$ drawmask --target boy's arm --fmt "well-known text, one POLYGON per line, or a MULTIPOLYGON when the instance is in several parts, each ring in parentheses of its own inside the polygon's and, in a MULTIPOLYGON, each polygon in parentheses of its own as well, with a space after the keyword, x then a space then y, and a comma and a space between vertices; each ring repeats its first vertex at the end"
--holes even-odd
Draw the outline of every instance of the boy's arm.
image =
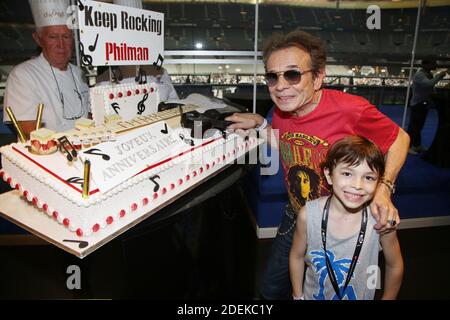
POLYGON ((307 247, 307 239, 306 216, 306 211, 304 207, 300 211, 298 215, 292 245, 290 252, 289 261, 289 269, 293 292, 292 291, 293 297, 299 298, 303 296, 303 281, 305 265, 305 255, 307 247))
POLYGON ((380 235, 380 241, 383 249, 383 253, 385 258, 385 270, 384 289, 382 297, 383 300, 387 300, 396 299, 398 293, 400 289, 402 281, 404 266, 399 243, 396 232, 391 232, 391 233, 380 235))

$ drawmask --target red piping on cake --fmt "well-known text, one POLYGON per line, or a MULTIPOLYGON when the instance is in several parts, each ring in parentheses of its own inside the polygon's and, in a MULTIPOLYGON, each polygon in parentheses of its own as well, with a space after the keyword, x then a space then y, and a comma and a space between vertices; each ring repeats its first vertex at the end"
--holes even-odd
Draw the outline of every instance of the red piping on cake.
MULTIPOLYGON (((76 191, 80 193, 82 193, 82 191, 71 184, 51 171, 46 168, 31 158, 26 155, 16 148, 14 147, 11 148, 14 150, 42 169, 56 178, 76 191)), ((95 194, 95 193, 99 192, 99 189, 98 188, 89 192, 89 195, 95 194)))

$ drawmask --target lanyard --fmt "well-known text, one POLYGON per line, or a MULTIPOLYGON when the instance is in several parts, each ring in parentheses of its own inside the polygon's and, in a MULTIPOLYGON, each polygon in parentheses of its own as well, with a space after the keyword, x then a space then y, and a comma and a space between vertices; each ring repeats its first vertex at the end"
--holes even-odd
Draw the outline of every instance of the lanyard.
POLYGON ((363 215, 361 221, 361 226, 352 260, 349 269, 344 286, 342 291, 340 291, 333 268, 329 259, 326 248, 326 242, 327 226, 329 211, 331 196, 329 196, 325 204, 322 217, 321 230, 322 241, 325 255, 326 259, 326 264, 329 277, 335 292, 340 300, 342 299, 341 292, 344 294, 354 272, 364 240, 368 218, 367 208, 366 205, 363 208, 363 215))

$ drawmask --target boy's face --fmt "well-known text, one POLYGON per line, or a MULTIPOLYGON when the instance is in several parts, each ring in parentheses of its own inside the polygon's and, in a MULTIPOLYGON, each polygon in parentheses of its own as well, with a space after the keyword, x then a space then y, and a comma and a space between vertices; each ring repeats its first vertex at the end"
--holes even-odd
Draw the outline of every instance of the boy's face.
POLYGON ((340 162, 338 164, 331 172, 326 168, 324 171, 327 181, 332 187, 333 193, 346 209, 355 210, 359 210, 364 204, 372 199, 378 184, 378 180, 379 176, 377 172, 372 171, 365 160, 356 166, 352 166, 346 163, 340 162))
POLYGON ((275 104, 280 110, 298 115, 304 115, 311 111, 308 107, 313 103, 318 102, 319 92, 325 74, 323 70, 315 79, 312 72, 308 72, 311 68, 311 57, 307 52, 297 47, 292 46, 287 48, 274 51, 267 60, 266 69, 267 73, 278 73, 278 80, 276 84, 268 86, 271 98, 275 104), (289 70, 295 70, 304 73, 299 82, 290 84, 281 73, 289 70))

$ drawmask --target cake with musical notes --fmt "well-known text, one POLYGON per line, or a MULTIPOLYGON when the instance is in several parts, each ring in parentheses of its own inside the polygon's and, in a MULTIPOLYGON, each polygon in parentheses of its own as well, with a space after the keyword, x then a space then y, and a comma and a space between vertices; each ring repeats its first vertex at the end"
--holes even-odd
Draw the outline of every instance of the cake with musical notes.
POLYGON ((160 101, 158 87, 155 83, 139 84, 124 83, 116 85, 102 85, 94 87, 90 89, 90 100, 92 113, 96 126, 100 126, 104 124, 108 118, 114 115, 118 115, 124 120, 130 120, 138 116, 153 114, 158 111, 158 105, 160 101))
POLYGON ((16 189, 15 193, 38 208, 42 212, 82 238, 98 232, 113 232, 115 225, 122 227, 149 213, 154 212, 212 175, 256 147, 261 141, 255 137, 246 138, 234 133, 226 134, 216 130, 209 130, 202 139, 191 138, 190 130, 180 127, 175 116, 177 110, 168 110, 154 115, 142 115, 132 120, 115 122, 111 126, 90 128, 85 132, 74 129, 66 133, 59 133, 59 152, 46 155, 38 155, 30 151, 30 142, 22 143, 14 143, 0 148, 3 167, 0 172, 0 177, 12 187, 16 189), (91 141, 87 143, 83 142, 81 147, 66 147, 74 141, 80 141, 85 134, 91 141), (90 163, 87 179, 85 173, 87 163, 90 163), (97 136, 100 131, 103 135, 97 136))

